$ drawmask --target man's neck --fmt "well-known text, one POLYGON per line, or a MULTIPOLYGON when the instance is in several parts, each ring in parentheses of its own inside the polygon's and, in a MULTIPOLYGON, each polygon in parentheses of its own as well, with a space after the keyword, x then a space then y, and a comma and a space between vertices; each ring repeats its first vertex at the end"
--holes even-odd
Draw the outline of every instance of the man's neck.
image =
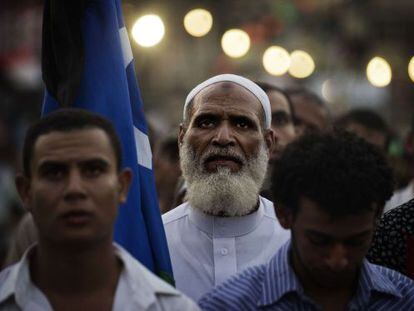
POLYGON ((68 249, 63 246, 51 246, 46 243, 40 242, 32 255, 30 267, 31 277, 33 282, 48 298, 54 307, 71 298, 81 298, 87 295, 92 296, 95 292, 98 297, 105 293, 110 295, 110 305, 115 293, 118 281, 122 268, 121 262, 117 260, 112 243, 103 243, 97 246, 86 247, 77 251, 73 249, 68 249))
MULTIPOLYGON (((258 196, 258 200, 256 204, 248 211, 247 210, 245 214, 237 216, 235 216, 227 215, 229 214, 225 211, 224 210, 216 213, 212 213, 208 211, 201 211, 206 215, 216 217, 241 217, 249 215, 254 213, 259 209, 260 205, 260 200, 258 196)), ((191 206, 193 206, 192 204, 191 206)), ((190 203, 191 205, 191 202, 190 203)))

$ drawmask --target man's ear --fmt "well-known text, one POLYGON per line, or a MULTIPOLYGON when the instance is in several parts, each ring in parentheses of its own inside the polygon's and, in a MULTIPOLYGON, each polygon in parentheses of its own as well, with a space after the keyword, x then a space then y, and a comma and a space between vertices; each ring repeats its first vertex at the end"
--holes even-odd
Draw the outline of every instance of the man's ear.
POLYGON ((119 195, 120 203, 124 203, 127 201, 128 193, 132 181, 133 175, 132 170, 129 168, 125 168, 119 173, 118 177, 119 185, 119 195))
POLYGON ((266 145, 268 149, 269 156, 270 156, 272 152, 274 147, 276 144, 277 138, 273 129, 267 129, 266 131, 265 129, 264 137, 266 145))
POLYGON ((184 123, 181 123, 179 128, 178 141, 179 146, 181 146, 183 143, 184 137, 187 130, 187 128, 184 123))
POLYGON ((25 209, 30 212, 30 203, 29 205, 31 194, 31 187, 30 178, 27 177, 22 174, 17 174, 16 178, 15 179, 15 185, 18 192, 24 208, 25 209))
POLYGON ((285 229, 291 229, 293 222, 293 216, 291 211, 282 205, 276 205, 275 203, 275 212, 281 226, 285 229))

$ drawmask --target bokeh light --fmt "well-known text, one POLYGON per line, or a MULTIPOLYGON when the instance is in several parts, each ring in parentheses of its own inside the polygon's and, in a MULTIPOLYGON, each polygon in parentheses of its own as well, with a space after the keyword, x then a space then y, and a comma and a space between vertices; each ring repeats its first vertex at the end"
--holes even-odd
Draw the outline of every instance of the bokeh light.
POLYGON ((314 72, 315 68, 315 64, 312 58, 307 52, 299 50, 296 50, 291 53, 290 58, 291 61, 289 69, 290 76, 291 75, 296 78, 304 78, 308 77, 314 72))
POLYGON ((384 87, 388 85, 391 81, 392 77, 392 73, 390 65, 388 63, 384 58, 376 56, 368 63, 366 70, 366 74, 368 79, 371 84, 377 87, 384 87))
POLYGON ((284 48, 277 46, 271 46, 264 52, 263 57, 263 65, 266 71, 271 74, 277 76, 283 75, 288 71, 290 64, 290 56, 288 52, 284 48))
POLYGON ((210 12, 204 9, 198 9, 192 10, 185 15, 184 20, 184 27, 189 34, 195 37, 201 37, 207 34, 211 29, 213 24, 213 20, 212 16, 210 12))
POLYGON ((151 47, 157 45, 163 38, 165 33, 165 29, 164 24, 162 20, 159 16, 152 14, 146 15, 139 18, 134 24, 132 30, 132 36, 136 43, 144 47, 151 47))
POLYGON ((328 102, 332 102, 333 100, 333 84, 331 80, 329 79, 328 79, 323 82, 321 90, 321 93, 324 99, 328 102))
POLYGON ((244 56, 248 51, 250 47, 250 38, 248 34, 244 31, 239 29, 232 29, 225 32, 222 38, 221 43, 224 52, 227 55, 234 58, 238 58, 244 56))
POLYGON ((414 83, 414 57, 412 57, 409 63, 408 68, 408 73, 410 78, 414 83))

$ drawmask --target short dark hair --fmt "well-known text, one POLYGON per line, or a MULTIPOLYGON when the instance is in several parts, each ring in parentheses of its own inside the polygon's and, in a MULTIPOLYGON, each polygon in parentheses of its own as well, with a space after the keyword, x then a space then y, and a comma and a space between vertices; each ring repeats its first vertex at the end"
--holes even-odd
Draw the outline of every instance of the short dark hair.
POLYGON ((280 93, 283 97, 287 100, 291 115, 292 115, 292 118, 294 118, 294 108, 292 104, 291 100, 286 91, 280 87, 276 86, 276 85, 265 82, 257 81, 255 82, 260 88, 264 89, 263 90, 266 94, 273 91, 280 93))
POLYGON ((289 209, 295 214, 298 209, 299 197, 305 197, 316 203, 330 215, 335 216, 354 214, 371 209, 372 203, 376 203, 378 209, 382 209, 385 203, 392 196, 394 183, 392 171, 386 159, 380 151, 369 143, 353 134, 342 130, 335 129, 331 132, 307 134, 288 145, 278 162, 271 177, 273 198, 276 206, 280 204, 289 209))
POLYGON ((64 108, 51 113, 31 125, 27 131, 23 146, 23 172, 26 177, 31 177, 31 171, 30 166, 34 147, 36 142, 40 136, 54 131, 63 132, 69 132, 75 130, 97 128, 102 130, 105 132, 109 139, 115 154, 117 163, 117 170, 121 170, 122 154, 122 150, 120 141, 116 132, 111 122, 100 115, 81 109, 73 108, 64 108))
POLYGON ((306 88, 299 87, 295 87, 293 88, 289 88, 285 89, 286 94, 290 97, 297 96, 305 97, 309 102, 316 104, 324 108, 328 111, 329 111, 327 106, 325 102, 322 99, 322 98, 317 95, 313 92, 306 88))
POLYGON ((379 114, 372 110, 364 108, 358 108, 353 110, 352 110, 337 119, 335 123, 335 127, 345 128, 352 123, 356 123, 361 125, 369 129, 374 130, 380 132, 384 134, 388 143, 390 136, 390 131, 385 121, 379 114))
POLYGON ((167 136, 160 141, 158 147, 157 145, 156 154, 159 156, 171 162, 178 163, 179 161, 179 149, 178 144, 177 137, 167 136))

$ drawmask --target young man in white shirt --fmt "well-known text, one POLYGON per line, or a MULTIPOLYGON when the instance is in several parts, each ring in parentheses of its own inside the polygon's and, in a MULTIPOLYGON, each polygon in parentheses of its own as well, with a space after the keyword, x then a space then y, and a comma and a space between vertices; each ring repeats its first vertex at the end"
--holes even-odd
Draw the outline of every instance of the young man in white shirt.
POLYGON ((16 184, 24 206, 32 215, 38 231, 38 243, 31 247, 19 262, 0 273, 0 310, 197 310, 197 306, 190 300, 155 276, 119 246, 113 244, 113 228, 119 205, 126 200, 132 176, 131 171, 121 167, 121 149, 119 140, 110 122, 101 117, 82 110, 66 109, 52 113, 39 121, 29 129, 24 143, 23 158, 24 173, 16 178, 16 184))

